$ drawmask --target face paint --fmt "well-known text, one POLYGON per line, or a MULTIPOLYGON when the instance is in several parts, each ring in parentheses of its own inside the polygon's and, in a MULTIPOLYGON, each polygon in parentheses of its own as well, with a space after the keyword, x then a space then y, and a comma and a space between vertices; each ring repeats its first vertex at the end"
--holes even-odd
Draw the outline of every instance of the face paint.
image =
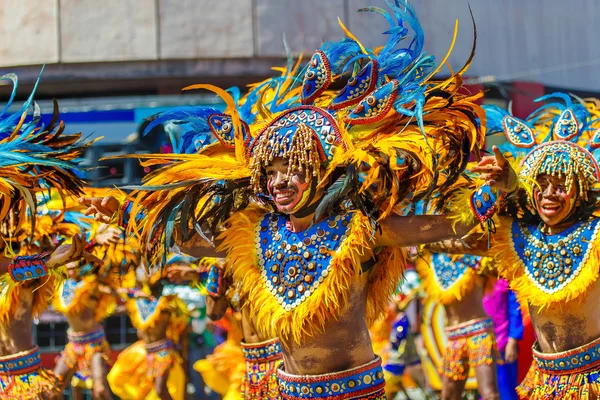
POLYGON ((550 227, 555 226, 563 222, 571 216, 576 204, 577 197, 576 192, 576 185, 572 185, 571 189, 567 191, 565 183, 565 178, 560 178, 550 175, 539 175, 537 180, 539 187, 534 187, 534 196, 537 213, 545 224, 550 227))
POLYGON ((289 214, 293 214, 305 207, 312 197, 311 194, 311 179, 307 179, 305 171, 288 171, 289 167, 287 161, 282 158, 276 158, 266 167, 267 181, 267 188, 279 212, 289 214))

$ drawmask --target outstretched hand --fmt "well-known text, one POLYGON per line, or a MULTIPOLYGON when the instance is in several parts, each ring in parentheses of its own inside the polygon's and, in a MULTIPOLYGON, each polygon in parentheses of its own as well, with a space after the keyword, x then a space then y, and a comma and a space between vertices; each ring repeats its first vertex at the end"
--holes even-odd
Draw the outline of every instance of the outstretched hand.
POLYGON ((196 269, 188 265, 172 265, 167 267, 167 276, 170 282, 181 282, 192 281, 198 278, 199 274, 196 269))
POLYGON ((120 205, 119 201, 113 196, 108 196, 103 198, 97 197, 82 197, 78 199, 79 203, 88 207, 85 212, 85 215, 93 215, 96 220, 102 222, 109 223, 114 215, 118 210, 120 205))
POLYGON ((110 226, 104 224, 99 227, 98 231, 95 238, 96 242, 101 245, 106 245, 115 244, 119 242, 122 236, 122 232, 120 230, 110 226))
POLYGON ((513 192, 517 187, 517 177, 516 173, 497 146, 493 146, 493 156, 487 156, 483 157, 476 167, 472 168, 471 172, 477 173, 493 188, 501 190, 507 193, 513 192))
POLYGON ((83 259, 88 263, 92 263, 96 267, 102 267, 103 261, 91 254, 84 251, 85 243, 80 235, 77 235, 72 238, 72 243, 59 246, 50 256, 46 262, 46 266, 49 268, 56 268, 72 262, 77 262, 83 259))

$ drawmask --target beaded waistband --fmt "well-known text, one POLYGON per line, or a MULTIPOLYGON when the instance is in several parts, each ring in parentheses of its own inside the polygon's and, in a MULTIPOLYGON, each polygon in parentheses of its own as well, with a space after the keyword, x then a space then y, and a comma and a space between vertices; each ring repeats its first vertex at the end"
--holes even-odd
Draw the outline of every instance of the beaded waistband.
POLYGON ((280 392, 282 397, 289 400, 294 399, 319 398, 324 399, 346 399, 375 394, 382 390, 385 386, 384 375, 381 366, 381 358, 377 356, 374 360, 364 365, 347 370, 329 374, 304 376, 292 375, 283 371, 283 366, 278 369, 277 374, 280 381, 280 392))
POLYGON ((494 326, 492 320, 489 318, 479 318, 446 328, 445 331, 447 335, 448 339, 454 340, 461 338, 474 336, 485 332, 494 330, 494 326))
POLYGON ((155 353, 160 351, 162 350, 175 348, 172 341, 167 339, 163 339, 163 340, 158 341, 146 344, 145 343, 145 348, 147 353, 155 353))
POLYGON ((105 335, 104 328, 101 326, 93 330, 85 332, 73 332, 70 330, 67 331, 68 341, 75 344, 87 344, 101 342, 105 339, 105 335))
POLYGON ((35 346, 32 349, 14 354, 0 357, 0 375, 22 375, 36 370, 41 367, 41 360, 39 347, 35 346))
POLYGON ((586 371, 600 367, 600 338, 599 338, 587 344, 567 351, 555 353, 543 353, 539 351, 537 342, 532 349, 533 357, 539 370, 552 374, 572 374, 586 371))
POLYGON ((282 358, 282 351, 279 339, 275 338, 264 342, 248 344, 242 342, 241 347, 244 357, 247 361, 258 362, 265 362, 282 358))

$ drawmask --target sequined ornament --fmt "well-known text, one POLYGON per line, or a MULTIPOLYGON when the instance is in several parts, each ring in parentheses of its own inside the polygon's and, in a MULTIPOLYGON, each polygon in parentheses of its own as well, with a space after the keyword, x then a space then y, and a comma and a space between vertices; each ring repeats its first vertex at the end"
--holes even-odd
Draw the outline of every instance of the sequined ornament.
POLYGON ((528 277, 535 286, 544 292, 550 294, 560 291, 579 275, 581 270, 585 265, 597 235, 600 220, 596 219, 577 223, 556 235, 544 235, 537 226, 527 226, 514 221, 511 230, 511 244, 524 266, 528 277))
POLYGON ((450 290, 464 274, 467 270, 472 269, 476 270, 479 266, 481 262, 481 257, 468 255, 463 255, 456 259, 444 253, 433 253, 431 257, 432 266, 436 279, 442 290, 450 290))
POLYGON ((258 261, 263 279, 268 289, 286 311, 292 310, 305 301, 327 278, 330 272, 330 262, 332 254, 346 238, 350 227, 351 214, 331 217, 324 220, 299 233, 290 232, 287 227, 288 218, 280 214, 272 214, 264 217, 257 227, 256 242, 258 261))

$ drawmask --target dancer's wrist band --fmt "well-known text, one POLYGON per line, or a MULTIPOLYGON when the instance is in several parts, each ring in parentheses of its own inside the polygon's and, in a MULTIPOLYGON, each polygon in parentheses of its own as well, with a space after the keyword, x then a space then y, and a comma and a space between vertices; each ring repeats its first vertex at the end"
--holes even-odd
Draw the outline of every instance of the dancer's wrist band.
POLYGON ((120 213, 118 221, 118 225, 125 230, 127 229, 131 212, 133 203, 129 200, 126 200, 120 208, 120 213))
POLYGON ((213 265, 209 268, 208 275, 206 285, 207 292, 210 296, 214 297, 218 297, 222 295, 221 290, 223 278, 223 271, 218 267, 213 265))
POLYGON ((46 265, 46 259, 51 253, 49 252, 28 256, 18 256, 14 258, 8 268, 9 275, 14 282, 21 282, 44 277, 48 275, 48 269, 46 265))
POLYGON ((487 183, 472 193, 470 203, 471 209, 474 215, 479 221, 480 223, 484 223, 493 217, 506 197, 506 193, 500 190, 498 194, 495 194, 491 187, 487 183))

